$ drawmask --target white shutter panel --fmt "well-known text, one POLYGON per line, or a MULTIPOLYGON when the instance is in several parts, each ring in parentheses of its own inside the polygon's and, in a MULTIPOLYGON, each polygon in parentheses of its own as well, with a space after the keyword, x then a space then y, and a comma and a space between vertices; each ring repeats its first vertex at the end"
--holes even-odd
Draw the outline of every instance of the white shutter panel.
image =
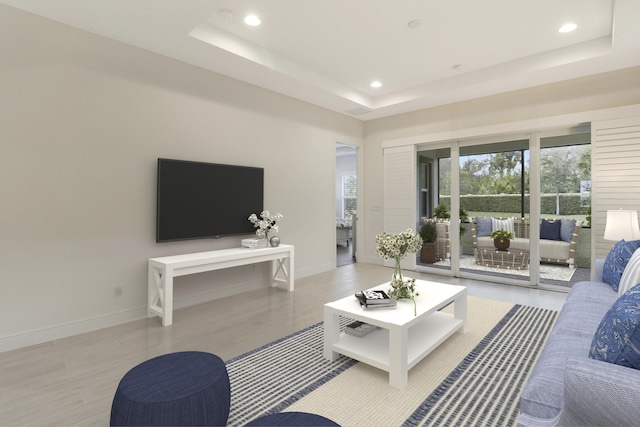
POLYGON ((603 239, 607 210, 628 209, 640 211, 640 117, 633 118, 592 122, 592 225, 595 229, 595 244, 591 244, 596 258, 605 258, 614 243, 603 239))
MULTIPOLYGON (((415 229, 416 219, 416 155, 415 146, 396 147, 384 149, 384 231, 391 233, 397 233, 407 230, 408 228, 415 229)), ((408 269, 415 269, 416 263, 416 257, 412 254, 406 256, 401 262, 402 267, 408 269)))

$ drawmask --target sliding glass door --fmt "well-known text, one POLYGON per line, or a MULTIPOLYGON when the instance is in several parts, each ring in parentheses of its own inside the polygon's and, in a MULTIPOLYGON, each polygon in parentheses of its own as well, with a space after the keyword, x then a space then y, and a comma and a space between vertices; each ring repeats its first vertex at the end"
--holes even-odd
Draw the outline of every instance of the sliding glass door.
POLYGON ((460 146, 459 171, 460 216, 468 220, 463 223, 464 231, 461 237, 462 245, 459 262, 461 272, 496 278, 509 282, 529 282, 529 260, 530 256, 529 223, 529 179, 530 155, 528 138, 496 143, 460 146))
POLYGON ((544 136, 540 140, 540 210, 541 224, 539 245, 541 262, 540 267, 540 284, 568 288, 575 282, 588 279, 590 275, 591 221, 591 156, 590 133, 575 133, 577 134, 544 136))
POLYGON ((451 176, 450 159, 451 151, 448 147, 441 149, 419 150, 417 157, 418 161, 417 170, 418 181, 417 190, 418 210, 417 214, 418 222, 415 229, 423 231, 423 239, 427 240, 424 250, 417 256, 417 266, 444 271, 451 271, 451 244, 450 221, 448 217, 442 214, 442 207, 450 203, 451 176), (431 233, 427 232, 426 228, 431 228, 431 233))
POLYGON ((500 138, 496 137, 449 142, 442 148, 417 147, 417 230, 427 221, 437 225, 437 257, 435 261, 418 260, 418 265, 469 278, 488 278, 492 281, 511 284, 567 288, 577 281, 589 278, 590 262, 590 186, 590 129, 588 125, 500 138))

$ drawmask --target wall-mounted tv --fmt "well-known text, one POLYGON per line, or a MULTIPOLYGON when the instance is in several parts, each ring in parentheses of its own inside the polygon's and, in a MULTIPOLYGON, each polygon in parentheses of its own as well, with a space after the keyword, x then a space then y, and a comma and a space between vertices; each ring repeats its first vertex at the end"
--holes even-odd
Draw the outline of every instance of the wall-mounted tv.
POLYGON ((161 242, 220 237, 234 235, 252 234, 256 231, 248 218, 252 213, 260 213, 263 209, 263 197, 264 169, 261 168, 158 158, 157 168, 157 218, 156 241, 161 242))

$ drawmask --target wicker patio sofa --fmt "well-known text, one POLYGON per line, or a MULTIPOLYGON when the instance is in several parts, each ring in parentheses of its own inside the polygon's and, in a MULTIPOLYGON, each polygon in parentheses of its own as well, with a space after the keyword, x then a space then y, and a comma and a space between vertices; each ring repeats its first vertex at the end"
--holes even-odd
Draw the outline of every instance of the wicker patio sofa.
MULTIPOLYGON (((540 239, 540 257, 541 262, 560 264, 565 264, 572 268, 575 268, 575 260, 578 237, 582 226, 582 221, 576 220, 572 232, 570 232, 570 241, 562 239, 558 240, 540 239)), ((528 219, 524 218, 514 218, 514 231, 515 237, 510 243, 510 250, 529 251, 530 224, 528 219)), ((477 218, 473 216, 470 220, 475 260, 478 264, 480 261, 479 254, 482 250, 494 248, 492 237, 486 235, 478 236, 477 218)), ((549 219, 548 222, 553 223, 560 220, 555 220, 549 219)), ((503 220, 508 218, 495 218, 503 220)))

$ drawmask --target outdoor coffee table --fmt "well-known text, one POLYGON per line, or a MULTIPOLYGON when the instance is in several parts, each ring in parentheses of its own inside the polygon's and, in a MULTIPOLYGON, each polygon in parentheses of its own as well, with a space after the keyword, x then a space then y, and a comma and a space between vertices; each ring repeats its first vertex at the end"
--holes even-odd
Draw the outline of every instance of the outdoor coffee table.
POLYGON ((517 250, 505 251, 494 249, 496 248, 485 249, 477 248, 475 256, 476 260, 476 264, 487 267, 517 270, 526 270, 529 266, 529 251, 517 250))
MULTIPOLYGON (((466 287, 421 280, 416 280, 416 290, 420 295, 416 297, 417 315, 414 316, 414 306, 412 301, 407 299, 399 300, 396 308, 384 309, 363 309, 353 295, 324 305, 324 357, 332 361, 342 354, 388 372, 390 385, 397 388, 404 388, 408 382, 408 371, 456 331, 466 333, 467 305, 466 287), (382 328, 360 338, 340 332, 340 316, 364 322, 382 328), (437 311, 454 302, 454 315, 437 311)), ((370 289, 389 291, 389 282, 370 289)))

